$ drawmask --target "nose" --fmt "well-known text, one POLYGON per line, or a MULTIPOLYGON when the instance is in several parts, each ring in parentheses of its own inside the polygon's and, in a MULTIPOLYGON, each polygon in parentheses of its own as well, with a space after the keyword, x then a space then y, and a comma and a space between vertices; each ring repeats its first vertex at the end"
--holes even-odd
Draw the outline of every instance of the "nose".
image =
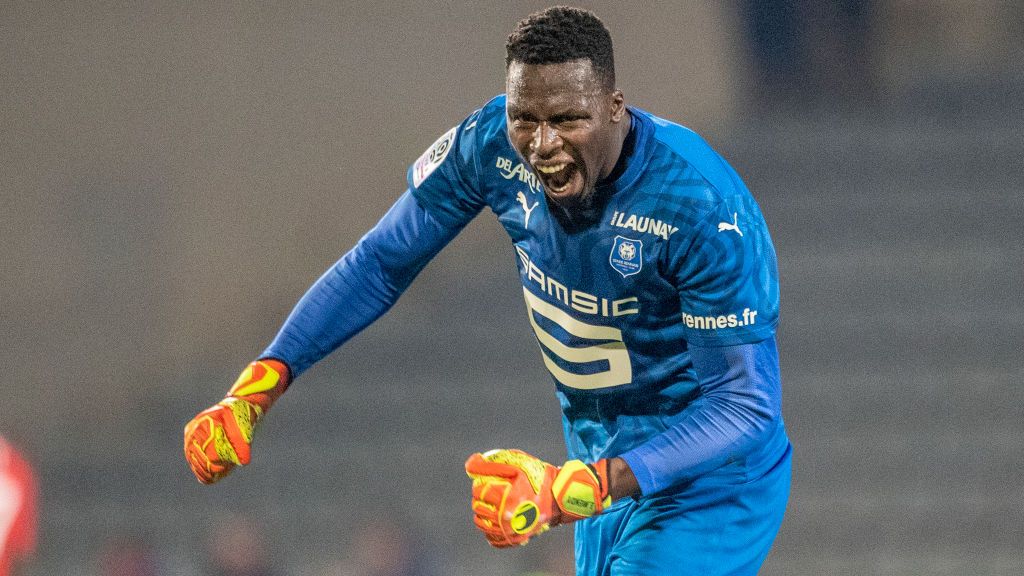
POLYGON ((531 142, 531 147, 534 153, 543 158, 553 156, 560 148, 562 143, 558 132, 548 122, 541 122, 538 126, 533 135, 531 142))

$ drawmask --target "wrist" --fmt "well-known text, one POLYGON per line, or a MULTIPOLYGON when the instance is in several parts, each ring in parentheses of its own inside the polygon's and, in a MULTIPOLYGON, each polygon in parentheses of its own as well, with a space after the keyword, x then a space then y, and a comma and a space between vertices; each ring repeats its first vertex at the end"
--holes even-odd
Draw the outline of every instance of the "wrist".
POLYGON ((265 413, 287 388, 289 383, 289 368, 279 360, 271 358, 267 358, 254 361, 245 368, 231 387, 226 395, 227 398, 238 398, 257 405, 265 413))
POLYGON ((608 491, 608 461, 603 459, 591 464, 584 463, 580 460, 570 460, 557 469, 551 485, 551 491, 554 503, 552 524, 558 524, 572 522, 599 514, 611 503, 608 491))
POLYGON ((616 457, 608 460, 608 491, 609 495, 613 501, 626 497, 640 496, 640 490, 638 482, 631 469, 624 459, 616 457))
POLYGON ((279 381, 278 386, 281 390, 282 393, 291 384, 291 371, 288 365, 283 361, 276 358, 269 357, 267 358, 261 358, 256 361, 266 364, 275 370, 279 376, 279 381))

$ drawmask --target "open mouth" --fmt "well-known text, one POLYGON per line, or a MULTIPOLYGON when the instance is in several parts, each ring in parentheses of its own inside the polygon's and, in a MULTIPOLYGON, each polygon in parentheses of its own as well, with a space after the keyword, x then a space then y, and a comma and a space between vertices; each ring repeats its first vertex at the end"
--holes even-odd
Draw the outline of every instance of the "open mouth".
POLYGON ((569 163, 561 163, 547 166, 535 165, 535 168, 546 187, 555 194, 565 193, 569 188, 577 171, 575 164, 569 163))

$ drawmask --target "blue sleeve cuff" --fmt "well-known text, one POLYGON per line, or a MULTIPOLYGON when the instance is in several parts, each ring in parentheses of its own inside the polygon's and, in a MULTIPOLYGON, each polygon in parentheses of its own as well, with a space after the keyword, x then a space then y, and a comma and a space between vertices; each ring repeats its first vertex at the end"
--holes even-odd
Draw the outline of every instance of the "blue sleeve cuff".
POLYGON ((644 462, 641 456, 635 449, 619 456, 626 462, 637 481, 642 495, 647 495, 658 492, 660 489, 651 471, 644 462))

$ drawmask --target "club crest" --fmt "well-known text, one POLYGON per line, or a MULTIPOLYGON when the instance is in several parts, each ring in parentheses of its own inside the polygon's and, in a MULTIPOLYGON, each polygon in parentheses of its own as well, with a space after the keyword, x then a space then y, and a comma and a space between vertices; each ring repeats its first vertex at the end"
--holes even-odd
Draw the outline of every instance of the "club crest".
POLYGON ((610 265, 624 277, 638 273, 642 267, 642 250, 643 246, 642 241, 626 238, 622 236, 616 236, 614 241, 609 259, 610 265))

